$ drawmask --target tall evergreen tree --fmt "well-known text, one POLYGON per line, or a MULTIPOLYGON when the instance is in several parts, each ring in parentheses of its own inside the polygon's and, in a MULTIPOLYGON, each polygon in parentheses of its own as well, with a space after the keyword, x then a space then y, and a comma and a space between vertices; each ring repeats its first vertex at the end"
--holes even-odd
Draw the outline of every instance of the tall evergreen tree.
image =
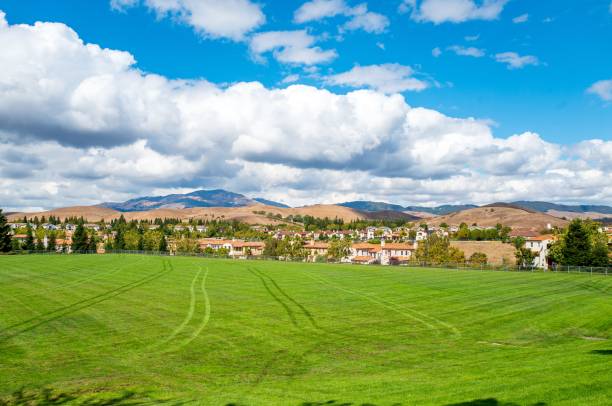
POLYGON ((56 242, 56 234, 55 232, 51 232, 48 238, 47 249, 48 251, 55 252, 57 243, 56 242))
POLYGON ((45 249, 44 244, 41 238, 37 237, 36 240, 36 245, 35 247, 36 251, 44 251, 45 249))
POLYGON ((35 242, 31 225, 28 223, 26 231, 26 238, 24 244, 23 249, 29 251, 33 251, 35 248, 35 242))
POLYGON ((0 211, 0 252, 8 252, 12 250, 11 236, 10 231, 10 227, 7 222, 6 216, 3 213, 1 208, 0 211))
POLYGON ((95 234, 92 230, 92 234, 90 237, 88 242, 88 246, 87 250, 90 251, 96 252, 97 250, 97 239, 95 234))
POLYGON ((161 252, 165 252, 168 250, 166 238, 164 234, 162 233, 159 246, 159 251, 161 252))
POLYGON ((125 242, 124 238, 123 229, 122 227, 118 227, 116 233, 114 241, 114 249, 122 250, 125 249, 125 242))
POLYGON ((86 230, 82 221, 79 221, 75 231, 72 237, 72 250, 76 252, 81 251, 86 251, 88 248, 88 239, 86 230))
POLYGON ((569 224, 567 232, 564 239, 564 245, 562 249, 562 256, 564 261, 564 265, 582 266, 589 265, 591 261, 591 246, 588 232, 583 225, 583 221, 580 219, 575 219, 569 224))

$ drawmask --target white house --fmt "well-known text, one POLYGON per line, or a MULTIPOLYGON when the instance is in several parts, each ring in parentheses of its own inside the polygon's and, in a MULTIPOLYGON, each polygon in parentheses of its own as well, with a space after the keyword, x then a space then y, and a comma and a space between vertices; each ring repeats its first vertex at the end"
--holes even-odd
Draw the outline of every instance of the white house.
POLYGON ((549 252, 549 247, 553 242, 555 238, 551 235, 541 235, 543 236, 530 237, 526 239, 525 246, 536 254, 533 264, 533 266, 544 269, 548 269, 548 263, 547 259, 549 252))

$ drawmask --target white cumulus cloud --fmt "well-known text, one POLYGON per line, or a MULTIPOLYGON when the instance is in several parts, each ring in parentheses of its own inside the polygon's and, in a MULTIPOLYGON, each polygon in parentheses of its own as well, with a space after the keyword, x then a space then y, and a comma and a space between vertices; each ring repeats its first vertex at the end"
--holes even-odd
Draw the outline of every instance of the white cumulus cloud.
POLYGON ((612 101, 612 80, 602 80, 597 82, 590 86, 587 90, 588 93, 596 95, 605 101, 612 101))
POLYGON ((471 20, 493 20, 498 18, 509 0, 484 0, 480 1, 472 0, 404 0, 400 6, 399 11, 405 13, 411 12, 411 18, 416 21, 425 22, 431 22, 435 24, 439 24, 447 22, 456 23, 460 23, 471 20))
POLYGON ((508 69, 521 69, 527 66, 536 66, 540 65, 540 61, 536 56, 528 55, 522 56, 515 52, 505 52, 501 53, 497 53, 494 57, 497 62, 503 63, 507 65, 508 69))
POLYGON ((468 56, 478 58, 485 56, 485 51, 481 49, 474 47, 466 47, 458 45, 454 45, 447 48, 449 50, 460 56, 468 56))
MULTIPOLYGON (((260 5, 249 0, 141 0, 145 5, 160 17, 174 17, 193 28, 199 33, 206 37, 217 38, 226 38, 236 41, 244 40, 245 35, 263 24, 267 20, 260 5)), ((111 8, 122 11, 129 7, 133 7, 140 3, 140 0, 111 0, 111 8)))
POLYGON ((282 63, 312 65, 329 62, 338 56, 335 50, 325 50, 315 45, 317 39, 305 30, 296 30, 294 31, 272 31, 255 34, 250 41, 250 47, 251 51, 255 56, 260 58, 265 53, 271 52, 276 60, 282 63))
POLYGON ((384 64, 380 65, 356 66, 349 71, 329 76, 325 79, 328 84, 353 87, 357 88, 364 87, 376 90, 385 93, 395 93, 407 91, 421 91, 429 87, 427 82, 413 77, 415 72, 412 68, 398 64, 384 64))
POLYGON ((367 3, 362 3, 354 7, 350 7, 344 0, 312 0, 301 5, 294 13, 294 22, 300 24, 324 19, 334 17, 340 15, 348 18, 348 21, 340 27, 341 31, 346 30, 351 31, 360 29, 370 33, 374 33, 379 34, 384 32, 389 25, 389 20, 385 15, 378 13, 369 11, 367 3))

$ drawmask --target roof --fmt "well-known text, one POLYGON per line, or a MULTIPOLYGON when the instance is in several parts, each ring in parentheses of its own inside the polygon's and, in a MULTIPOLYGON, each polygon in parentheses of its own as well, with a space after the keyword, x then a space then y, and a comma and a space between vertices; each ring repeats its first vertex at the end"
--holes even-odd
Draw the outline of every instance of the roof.
POLYGON ((329 244, 328 243, 318 242, 314 243, 313 241, 313 243, 309 243, 304 245, 304 248, 307 249, 327 249, 329 248, 329 244))
POLYGON ((231 242, 230 242, 232 246, 237 248, 240 247, 262 248, 266 246, 264 242, 256 241, 233 241, 231 242))
POLYGON ((553 240, 556 238, 552 235, 541 235, 539 236, 534 237, 530 237, 526 240, 531 241, 546 241, 553 240))
POLYGON ((532 230, 526 229, 515 229, 511 231, 510 230, 509 236, 512 237, 537 237, 538 233, 532 230))
POLYGON ((200 239, 199 242, 200 245, 220 245, 231 244, 232 242, 231 240, 217 239, 200 239))
POLYGON ((407 243, 385 243, 385 245, 381 248, 384 250, 413 250, 415 249, 413 244, 407 243))
POLYGON ((357 244, 352 244, 351 248, 358 250, 375 250, 376 248, 380 248, 380 245, 376 244, 364 243, 355 243, 357 244))

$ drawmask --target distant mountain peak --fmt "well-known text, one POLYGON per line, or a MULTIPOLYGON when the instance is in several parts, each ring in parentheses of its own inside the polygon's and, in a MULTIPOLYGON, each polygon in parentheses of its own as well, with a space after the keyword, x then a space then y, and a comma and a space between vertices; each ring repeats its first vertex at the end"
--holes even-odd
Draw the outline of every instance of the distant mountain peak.
POLYGON ((264 204, 273 205, 277 207, 289 207, 278 203, 263 199, 252 199, 241 194, 221 189, 213 189, 211 190, 198 190, 184 194, 173 194, 162 196, 148 196, 135 198, 122 202, 112 202, 100 204, 101 206, 124 212, 143 211, 166 208, 178 208, 217 207, 242 207, 254 205, 258 203, 264 203, 260 200, 266 200, 264 204))

